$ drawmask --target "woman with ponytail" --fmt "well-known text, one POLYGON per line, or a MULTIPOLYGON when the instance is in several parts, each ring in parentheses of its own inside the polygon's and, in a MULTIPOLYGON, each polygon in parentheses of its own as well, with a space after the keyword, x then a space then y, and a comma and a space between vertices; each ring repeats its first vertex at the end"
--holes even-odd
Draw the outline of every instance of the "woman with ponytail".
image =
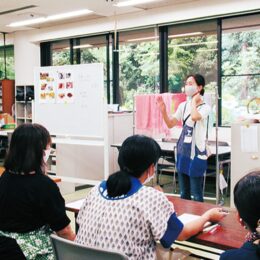
POLYGON ((234 260, 232 259, 240 260, 260 260, 260 170, 256 170, 248 174, 239 180, 234 189, 234 202, 238 211, 238 219, 242 226, 248 229, 248 233, 246 237, 246 241, 240 249, 229 250, 222 254, 220 260, 234 260))
POLYGON ((79 230, 76 237, 76 242, 84 245, 98 247, 103 249, 119 251, 123 253, 130 259, 155 259, 155 241, 160 241, 163 247, 169 248, 175 239, 182 240, 186 239, 202 230, 204 224, 208 221, 218 221, 226 215, 218 209, 212 209, 206 212, 198 219, 184 226, 181 221, 177 218, 173 205, 162 192, 150 187, 142 185, 154 178, 155 166, 160 156, 161 151, 159 146, 155 140, 146 136, 134 135, 126 139, 120 148, 118 162, 121 170, 113 174, 105 181, 93 188, 87 196, 78 214, 77 222, 79 225, 79 230))

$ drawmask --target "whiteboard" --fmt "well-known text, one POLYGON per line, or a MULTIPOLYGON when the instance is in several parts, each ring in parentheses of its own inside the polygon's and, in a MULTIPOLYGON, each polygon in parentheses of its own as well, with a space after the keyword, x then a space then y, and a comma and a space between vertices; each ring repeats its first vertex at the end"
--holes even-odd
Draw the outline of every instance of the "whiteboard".
POLYGON ((35 95, 34 118, 34 122, 44 125, 49 131, 53 135, 78 136, 94 138, 104 138, 104 119, 105 107, 103 72, 103 64, 95 63, 93 64, 71 65, 61 66, 39 67, 35 68, 34 73, 35 95))

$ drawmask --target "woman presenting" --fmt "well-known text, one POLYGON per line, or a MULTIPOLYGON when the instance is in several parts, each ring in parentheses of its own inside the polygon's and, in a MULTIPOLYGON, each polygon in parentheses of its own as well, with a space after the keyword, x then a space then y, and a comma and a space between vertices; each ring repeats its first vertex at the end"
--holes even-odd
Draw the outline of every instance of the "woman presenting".
POLYGON ((190 200, 192 194, 194 201, 203 201, 203 176, 207 168, 206 143, 207 119, 210 112, 210 107, 204 103, 202 97, 204 93, 205 80, 203 76, 199 74, 194 74, 187 77, 185 85, 185 93, 188 99, 184 102, 180 104, 175 114, 171 118, 167 113, 165 104, 161 96, 158 97, 157 101, 165 122, 169 128, 174 127, 179 121, 183 121, 183 128, 177 144, 177 160, 176 165, 177 167, 181 198, 190 200))

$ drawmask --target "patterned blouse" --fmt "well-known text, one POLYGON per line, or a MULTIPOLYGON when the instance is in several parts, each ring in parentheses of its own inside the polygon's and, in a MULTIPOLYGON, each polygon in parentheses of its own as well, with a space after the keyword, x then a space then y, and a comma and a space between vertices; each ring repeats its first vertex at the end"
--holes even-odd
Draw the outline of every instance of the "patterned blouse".
POLYGON ((155 259, 155 249, 156 245, 155 241, 160 240, 163 246, 169 247, 173 241, 177 238, 183 227, 183 225, 176 216, 173 205, 162 192, 150 187, 143 186, 137 178, 132 178, 132 187, 128 194, 115 198, 110 198, 107 196, 106 183, 105 181, 91 190, 81 208, 78 215, 77 222, 80 227, 75 241, 88 246, 92 246, 110 250, 115 250, 123 253, 131 259, 155 259))

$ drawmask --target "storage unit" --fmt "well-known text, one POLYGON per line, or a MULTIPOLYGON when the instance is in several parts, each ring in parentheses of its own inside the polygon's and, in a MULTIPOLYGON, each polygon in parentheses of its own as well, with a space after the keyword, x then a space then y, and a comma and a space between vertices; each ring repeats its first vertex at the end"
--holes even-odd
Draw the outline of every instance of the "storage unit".
POLYGON ((11 115, 12 115, 12 107, 14 103, 14 80, 11 80, 5 79, 0 81, 0 112, 3 113, 7 113, 11 115))
POLYGON ((16 114, 15 118, 17 126, 24 123, 31 123, 32 121, 32 117, 34 94, 34 86, 30 85, 26 85, 28 86, 16 86, 16 90, 15 91, 16 95, 15 102, 15 108, 16 114))
POLYGON ((255 169, 259 169, 260 165, 260 124, 250 124, 238 123, 232 125, 231 129, 232 133, 231 152, 231 207, 234 207, 234 200, 233 191, 236 183, 244 176, 250 171, 255 169))
MULTIPOLYGON (((98 181, 104 177, 102 177, 104 165, 103 159, 104 155, 104 148, 101 146, 91 147, 86 145, 66 144, 60 144, 62 143, 55 144, 55 136, 53 136, 53 149, 47 163, 47 174, 54 175, 85 179, 89 179, 91 178, 98 181)), ((118 155, 118 151, 115 147, 111 147, 112 144, 120 144, 129 136, 133 134, 133 113, 116 113, 114 114, 108 114, 108 132, 109 154, 109 174, 111 174, 119 169, 117 161, 118 155)), ((83 184, 71 183, 63 181, 59 186, 62 194, 65 194, 74 192, 76 187, 83 184)))

